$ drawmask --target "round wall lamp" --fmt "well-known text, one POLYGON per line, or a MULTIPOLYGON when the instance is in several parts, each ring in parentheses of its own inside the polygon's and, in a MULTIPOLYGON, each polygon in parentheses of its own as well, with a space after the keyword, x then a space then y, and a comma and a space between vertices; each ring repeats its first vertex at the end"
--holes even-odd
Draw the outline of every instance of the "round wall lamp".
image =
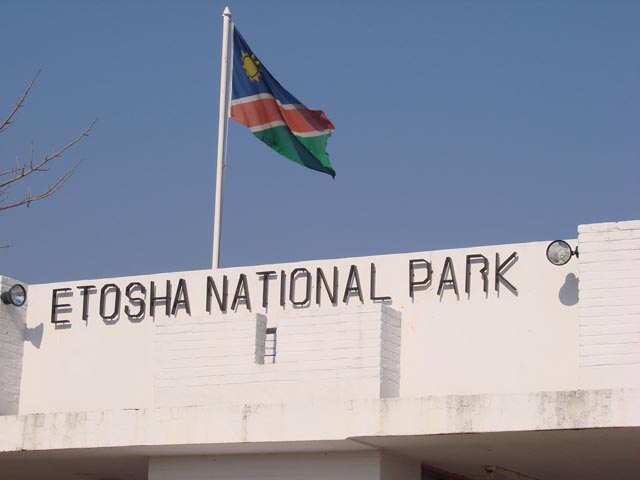
POLYGON ((26 301, 27 296, 25 287, 19 284, 15 284, 8 290, 0 294, 0 298, 4 304, 11 304, 17 307, 23 306, 26 301))
POLYGON ((571 258, 573 256, 579 257, 578 248, 573 251, 567 242, 563 240, 555 240, 548 245, 546 252, 546 256, 550 263, 559 266, 565 265, 571 258))

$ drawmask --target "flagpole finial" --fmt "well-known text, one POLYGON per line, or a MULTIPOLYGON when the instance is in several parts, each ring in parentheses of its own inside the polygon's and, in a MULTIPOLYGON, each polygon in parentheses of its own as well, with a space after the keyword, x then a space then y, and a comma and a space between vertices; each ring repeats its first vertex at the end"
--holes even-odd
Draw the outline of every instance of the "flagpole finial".
POLYGON ((228 6, 226 6, 223 12, 222 16, 226 16, 230 18, 232 15, 230 10, 228 6))

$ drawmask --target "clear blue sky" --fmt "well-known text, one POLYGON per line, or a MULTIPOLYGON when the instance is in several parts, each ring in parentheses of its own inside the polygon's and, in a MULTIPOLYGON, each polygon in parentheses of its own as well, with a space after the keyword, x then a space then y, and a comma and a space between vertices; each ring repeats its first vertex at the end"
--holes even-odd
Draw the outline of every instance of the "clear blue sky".
MULTIPOLYGON (((577 224, 640 218, 640 3, 633 1, 322 1, 229 1, 237 26, 271 73, 307 106, 324 110, 337 127, 328 147, 337 179, 295 165, 264 146, 240 125, 231 124, 224 208, 221 266, 231 266, 392 253, 576 237, 577 224)), ((0 251, 0 273, 32 283, 210 268, 211 256, 222 11, 225 1, 3 1, 0 17, 0 113, 8 112, 34 73, 41 68, 43 73, 12 128, 0 136, 0 163, 5 168, 28 153, 31 142, 41 154, 77 135, 94 118, 99 119, 91 136, 62 159, 51 175, 84 158, 81 169, 56 196, 30 207, 0 213, 0 242, 14 245, 0 251)), ((52 179, 44 176, 29 185, 35 190, 52 179)))

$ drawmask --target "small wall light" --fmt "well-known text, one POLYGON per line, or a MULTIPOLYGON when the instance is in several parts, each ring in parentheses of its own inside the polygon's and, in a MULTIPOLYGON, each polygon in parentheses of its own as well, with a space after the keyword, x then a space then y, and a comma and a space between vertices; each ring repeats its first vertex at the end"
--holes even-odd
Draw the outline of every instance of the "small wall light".
POLYGON ((26 295, 26 290, 23 285, 15 284, 8 290, 0 294, 0 298, 4 304, 11 304, 17 307, 23 306, 26 301, 27 293, 26 295))
POLYGON ((546 252, 546 256, 550 263, 559 266, 565 265, 571 258, 573 256, 579 257, 578 248, 573 251, 567 242, 562 240, 555 240, 548 245, 546 252))

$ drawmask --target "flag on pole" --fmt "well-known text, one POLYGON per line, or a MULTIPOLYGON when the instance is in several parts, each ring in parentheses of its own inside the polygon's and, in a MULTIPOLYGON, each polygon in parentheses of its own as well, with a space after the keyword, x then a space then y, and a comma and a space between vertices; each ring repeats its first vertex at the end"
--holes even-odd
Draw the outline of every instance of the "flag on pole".
POLYGON ((285 157, 306 167, 335 176, 335 172, 330 163, 326 149, 327 139, 336 128, 322 111, 309 109, 290 93, 273 77, 247 44, 235 26, 233 30, 232 89, 232 97, 230 107, 230 117, 249 128, 255 136, 285 157))

